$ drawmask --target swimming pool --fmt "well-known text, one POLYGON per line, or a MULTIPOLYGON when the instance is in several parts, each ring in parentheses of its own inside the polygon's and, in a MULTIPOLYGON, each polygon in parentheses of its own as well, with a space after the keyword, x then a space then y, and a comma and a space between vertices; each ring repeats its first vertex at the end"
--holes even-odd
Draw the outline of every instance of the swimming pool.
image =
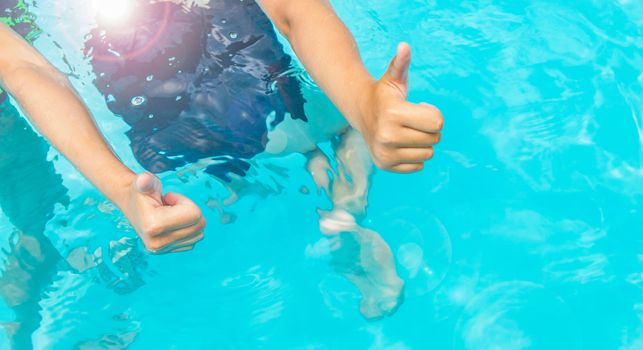
MULTIPOLYGON (((410 100, 432 102, 444 111, 446 128, 435 159, 420 174, 402 175, 378 172, 372 177, 368 213, 363 224, 382 235, 394 254, 398 272, 405 281, 404 302, 393 316, 369 322, 360 315, 358 290, 339 274, 329 253, 329 240, 320 234, 318 208, 328 209, 329 199, 316 191, 301 154, 258 158, 255 171, 249 177, 247 194, 226 208, 219 203, 227 190, 214 179, 192 169, 162 175, 165 187, 188 195, 202 206, 209 224, 204 241, 191 253, 155 256, 144 253, 122 215, 51 149, 46 160, 25 157, 48 149, 26 131, 27 125, 13 125, 12 137, 0 139, 0 174, 5 198, 0 216, 4 304, 0 304, 0 319, 9 330, 15 321, 33 326, 33 345, 43 349, 95 348, 168 349, 618 349, 643 349, 643 4, 639 1, 463 1, 397 0, 369 2, 346 0, 332 3, 356 36, 371 72, 382 73, 398 42, 405 39, 414 47, 410 100), (48 270, 23 251, 7 253, 16 240, 50 262, 48 270), (7 306, 16 298, 29 301, 18 309, 7 306), (28 228, 28 234, 18 234, 14 225, 28 228)), ((112 115, 92 83, 93 75, 80 49, 93 22, 91 2, 29 2, 44 33, 35 44, 60 69, 69 74, 116 150, 127 164, 139 170, 125 136, 127 125, 112 115)), ((319 116, 336 115, 313 85, 307 84, 308 111, 319 116)), ((8 345, 7 334, 0 331, 0 344, 8 345)))

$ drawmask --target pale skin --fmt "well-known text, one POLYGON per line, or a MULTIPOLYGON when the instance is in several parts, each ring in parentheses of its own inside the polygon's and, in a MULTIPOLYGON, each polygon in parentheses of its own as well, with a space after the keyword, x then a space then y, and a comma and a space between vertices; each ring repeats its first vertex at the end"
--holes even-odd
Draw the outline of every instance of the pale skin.
MULTIPOLYGON (((120 208, 137 232, 147 249, 154 253, 180 252, 192 249, 203 237, 205 221, 199 207, 189 199, 177 193, 162 194, 161 181, 150 173, 136 174, 121 162, 104 139, 88 110, 65 76, 56 69, 32 47, 5 25, 0 23, 0 85, 12 95, 34 126, 63 154, 111 201, 120 208)), ((401 43, 387 71, 379 80, 372 77, 363 64, 353 37, 326 0, 258 0, 260 4, 279 30, 289 41, 305 68, 352 125, 365 139, 375 164, 382 169, 403 173, 423 170, 425 162, 433 157, 435 144, 440 141, 443 118, 438 108, 425 103, 415 104, 407 101, 408 83, 408 71, 411 59, 409 44, 401 43)))

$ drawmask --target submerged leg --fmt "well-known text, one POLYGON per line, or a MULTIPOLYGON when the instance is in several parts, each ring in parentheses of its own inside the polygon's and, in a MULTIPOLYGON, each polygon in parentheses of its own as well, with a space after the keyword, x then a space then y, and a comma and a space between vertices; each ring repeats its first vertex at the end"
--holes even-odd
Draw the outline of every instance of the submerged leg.
POLYGON ((328 160, 322 152, 315 152, 310 158, 308 167, 318 187, 326 189, 333 203, 333 209, 329 212, 321 212, 320 227, 323 233, 327 235, 334 241, 330 265, 358 288, 362 296, 360 311, 365 318, 372 319, 380 318, 393 314, 402 302, 404 281, 397 274, 393 255, 389 246, 376 231, 361 227, 355 219, 364 216, 366 211, 369 181, 373 168, 365 143, 359 134, 352 129, 342 135, 340 143, 336 145, 337 171, 332 169, 328 160), (333 179, 329 179, 332 173, 333 179))
POLYGON ((9 247, 4 253, 5 257, 0 264, 0 296, 15 313, 16 322, 3 324, 6 330, 13 348, 32 348, 31 335, 41 324, 40 306, 41 294, 52 282, 58 270, 61 259, 56 249, 44 234, 46 223, 53 217, 55 206, 60 203, 64 205, 68 203, 67 191, 62 184, 62 178, 56 173, 53 163, 47 160, 49 147, 45 141, 33 131, 26 121, 8 101, 0 102, 0 177, 2 181, 0 188, 0 207, 15 228, 12 234, 2 235, 10 241, 9 247))
POLYGON ((58 269, 59 255, 55 249, 44 235, 31 235, 15 230, 10 247, 6 254, 4 265, 0 274, 0 295, 8 306, 15 312, 16 318, 15 322, 3 324, 13 347, 19 349, 32 347, 31 336, 39 328, 41 319, 40 313, 41 309, 40 304, 41 294, 50 284, 58 269))
POLYGON ((145 285, 144 276, 144 271, 148 268, 147 255, 140 250, 137 246, 137 239, 129 237, 124 237, 118 240, 113 240, 109 242, 108 246, 96 248, 92 253, 86 246, 77 247, 70 251, 66 258, 66 262, 72 270, 77 273, 91 273, 108 288, 119 294, 127 294, 132 292, 145 285))

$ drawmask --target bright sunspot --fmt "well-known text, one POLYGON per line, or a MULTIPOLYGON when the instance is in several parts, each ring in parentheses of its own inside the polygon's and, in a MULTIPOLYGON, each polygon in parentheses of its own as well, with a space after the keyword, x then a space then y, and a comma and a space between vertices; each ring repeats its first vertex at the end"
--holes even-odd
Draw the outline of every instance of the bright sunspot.
POLYGON ((98 11, 99 15, 105 19, 115 22, 121 22, 127 20, 131 14, 131 8, 128 0, 94 0, 96 7, 98 11))

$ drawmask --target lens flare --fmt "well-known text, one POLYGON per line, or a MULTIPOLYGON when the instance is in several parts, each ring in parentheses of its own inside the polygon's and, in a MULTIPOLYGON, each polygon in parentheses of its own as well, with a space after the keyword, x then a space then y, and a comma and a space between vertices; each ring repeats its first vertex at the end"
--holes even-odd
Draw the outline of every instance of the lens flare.
POLYGON ((131 8, 128 0, 94 0, 99 14, 103 19, 115 22, 121 22, 126 20, 130 17, 131 13, 131 8))

